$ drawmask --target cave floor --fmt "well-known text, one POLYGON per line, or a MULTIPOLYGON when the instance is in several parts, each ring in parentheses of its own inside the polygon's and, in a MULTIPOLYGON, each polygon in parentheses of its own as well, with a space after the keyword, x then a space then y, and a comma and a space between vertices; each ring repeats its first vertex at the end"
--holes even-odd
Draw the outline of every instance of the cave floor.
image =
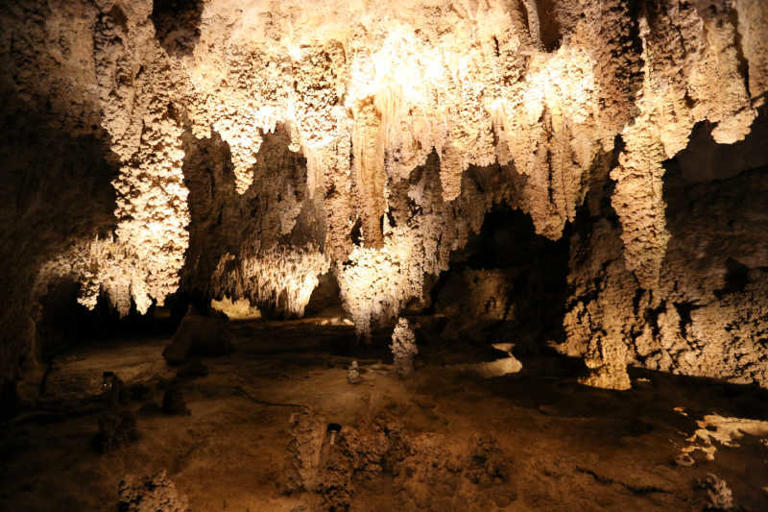
POLYGON ((203 360, 209 375, 186 379, 182 389, 190 415, 168 416, 159 411, 162 384, 177 371, 164 365, 161 352, 168 339, 130 339, 112 346, 84 348, 56 360, 48 373, 40 406, 17 415, 0 430, 0 510, 28 511, 115 510, 119 482, 126 474, 149 475, 164 468, 193 511, 298 511, 328 508, 338 494, 358 511, 435 510, 593 511, 703 510, 708 492, 699 483, 711 472, 727 482, 741 510, 768 511, 768 443, 747 435, 732 447, 718 445, 714 462, 695 452, 692 467, 674 463, 704 414, 768 420, 766 394, 753 388, 644 372, 633 373, 633 390, 624 393, 586 388, 577 383, 578 364, 555 356, 520 357, 525 368, 520 373, 486 380, 459 370, 453 363, 486 357, 469 345, 431 343, 422 347, 416 374, 406 381, 395 376, 382 340, 375 340, 380 348, 349 349, 350 327, 295 320, 291 322, 242 322, 233 325, 233 354, 203 360), (346 437, 329 451, 363 447, 355 462, 332 467, 335 480, 316 493, 300 492, 291 481, 299 455, 289 449, 298 422, 338 423, 346 437), (114 371, 127 382, 145 382, 151 391, 142 399, 125 406, 137 411, 140 440, 102 455, 91 447, 96 430, 100 404, 94 398, 104 370, 114 371), (392 431, 409 446, 397 457, 388 450, 382 464, 372 459, 370 442, 392 443, 392 431), (355 385, 347 383, 347 369, 353 355, 359 361, 363 382, 355 385))

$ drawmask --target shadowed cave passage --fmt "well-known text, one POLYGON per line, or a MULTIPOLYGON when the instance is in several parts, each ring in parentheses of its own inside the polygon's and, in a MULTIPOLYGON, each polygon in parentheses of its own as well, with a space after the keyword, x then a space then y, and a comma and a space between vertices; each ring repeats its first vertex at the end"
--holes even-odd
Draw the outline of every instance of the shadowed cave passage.
POLYGON ((470 238, 466 246, 452 255, 450 269, 442 274, 432 289, 433 312, 446 318, 442 333, 442 338, 486 344, 493 342, 515 342, 517 353, 539 354, 546 349, 546 341, 563 339, 562 327, 565 299, 567 295, 568 249, 568 235, 555 242, 535 233, 530 216, 502 204, 494 207, 486 215, 480 232, 470 238))

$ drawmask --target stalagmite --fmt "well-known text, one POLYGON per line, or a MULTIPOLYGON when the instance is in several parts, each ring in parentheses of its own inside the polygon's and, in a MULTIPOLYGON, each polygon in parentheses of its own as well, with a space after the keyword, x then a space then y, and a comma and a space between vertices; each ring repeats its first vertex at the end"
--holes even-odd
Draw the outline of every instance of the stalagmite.
POLYGON ((392 342, 390 346, 394 359, 394 365, 397 374, 402 377, 406 377, 412 374, 414 370, 413 359, 418 353, 415 335, 408 320, 404 318, 399 318, 395 326, 392 336, 392 342))

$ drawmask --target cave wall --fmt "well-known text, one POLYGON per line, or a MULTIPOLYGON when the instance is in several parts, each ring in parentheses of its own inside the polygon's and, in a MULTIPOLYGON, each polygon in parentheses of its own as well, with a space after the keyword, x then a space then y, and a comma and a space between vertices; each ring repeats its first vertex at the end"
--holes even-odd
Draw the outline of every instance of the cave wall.
POLYGON ((766 228, 768 205, 768 155, 765 151, 768 120, 763 109, 748 138, 736 145, 724 145, 714 142, 711 124, 698 125, 686 149, 665 164, 664 200, 670 237, 660 272, 660 285, 647 289, 626 265, 620 227, 612 210, 596 199, 585 228, 572 238, 569 280, 570 292, 564 324, 568 341, 561 347, 564 353, 585 358, 591 374, 584 381, 602 387, 624 389, 630 386, 626 365, 685 375, 713 377, 739 383, 756 383, 764 387, 768 385, 768 236, 766 228))
POLYGON ((0 384, 5 398, 12 394, 10 388, 23 372, 37 374, 38 345, 35 324, 40 319, 41 307, 37 298, 47 290, 47 284, 38 281, 40 270, 75 240, 109 230, 113 223, 115 193, 110 183, 116 172, 104 132, 100 127, 93 80, 92 24, 97 12, 95 8, 64 3, 51 6, 46 2, 4 2, 0 9, 0 94, 3 102, 0 111, 0 260, 0 384))
MULTIPOLYGON (((757 290, 759 264, 736 254, 725 257, 749 268, 746 286, 729 294, 713 281, 706 292, 669 283, 691 281, 697 270, 674 263, 687 216, 670 210, 677 196, 667 189, 665 163, 685 149, 694 126, 707 121, 714 144, 737 144, 747 136, 768 89, 766 4, 760 0, 682 2, 610 0, 358 2, 334 1, 320 3, 217 0, 24 0, 0 6, 4 152, 14 164, 3 168, 3 274, 8 306, 2 310, 2 378, 13 379, 33 346, 36 299, 55 281, 80 282, 79 304, 93 309, 102 295, 122 314, 145 313, 179 292, 200 297, 243 296, 278 315, 301 315, 322 275, 332 274, 338 284, 342 302, 361 335, 392 320, 450 265, 450 254, 465 245, 492 205, 503 202, 528 214, 537 233, 556 241, 587 198, 608 191, 589 220, 573 242, 566 352, 584 356, 595 372, 590 383, 621 388, 613 379, 627 363, 641 360, 665 370, 682 371, 658 353, 662 326, 643 331, 630 325, 683 325, 687 345, 721 347, 731 342, 693 338, 698 319, 716 325, 714 306, 735 310, 757 290)), ((703 363, 715 356, 686 356, 687 372, 764 383, 764 360, 732 355, 729 376, 703 363)), ((715 199, 750 183, 729 185, 726 179, 704 185, 715 199)))

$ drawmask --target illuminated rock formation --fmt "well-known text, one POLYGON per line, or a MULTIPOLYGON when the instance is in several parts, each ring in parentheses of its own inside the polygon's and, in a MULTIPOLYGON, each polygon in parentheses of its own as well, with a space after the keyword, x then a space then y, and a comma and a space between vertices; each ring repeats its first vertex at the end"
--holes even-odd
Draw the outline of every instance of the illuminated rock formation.
POLYGON ((610 175, 617 183, 612 202, 622 224, 622 238, 626 248, 625 257, 629 268, 634 271, 643 288, 656 287, 669 236, 665 224, 665 205, 662 195, 663 161, 674 156, 687 145, 689 133, 696 122, 706 119, 717 125, 712 134, 717 143, 734 143, 745 137, 756 114, 751 104, 741 75, 735 28, 724 5, 705 8, 703 1, 700 10, 692 5, 678 7, 662 3, 649 8, 649 20, 641 18, 640 35, 643 41, 644 81, 638 100, 639 114, 621 133, 626 146, 620 158, 620 165, 610 175))
MULTIPOLYGON (((735 346, 721 332, 733 333, 738 311, 753 298, 760 300, 764 280, 757 275, 737 294, 717 298, 711 281, 704 296, 685 287, 691 269, 679 267, 665 190, 665 163, 686 148, 696 123, 709 122, 714 142, 733 145, 746 137, 768 90, 766 7, 760 0, 678 2, 666 0, 636 3, 627 0, 485 1, 426 0, 414 2, 197 0, 169 9, 167 3, 142 0, 23 1, 1 9, 3 91, 47 119, 56 130, 94 137, 105 146, 105 165, 113 166, 114 218, 107 222, 96 214, 17 256, 8 251, 10 291, 20 296, 9 309, 8 330, 29 338, 28 313, 50 283, 66 277, 82 282, 81 304, 93 308, 103 291, 122 314, 146 311, 179 290, 211 297, 249 298, 254 304, 280 314, 302 315, 320 275, 331 272, 338 282, 343 304, 362 336, 398 317, 409 304, 423 299, 433 277, 448 269, 451 252, 463 247, 493 204, 504 202, 529 214, 537 233, 558 240, 596 186, 603 186, 607 165, 614 185, 609 198, 619 225, 595 213, 590 232, 572 243, 584 258, 573 259, 565 352, 585 357, 592 372, 586 383, 626 389, 628 362, 683 373, 766 383, 764 348, 747 332, 735 346), (689 318, 700 333, 669 334, 689 318), (654 311, 653 330, 642 329, 650 322, 641 311, 654 311), (723 366, 708 363, 722 356, 730 361, 723 366)), ((32 220, 19 232, 42 229, 32 220)), ((19 359, 19 341, 6 360, 19 359)), ((15 231, 4 242, 13 244, 20 235, 15 231)), ((40 180, 55 182, 53 171, 40 180)))
MULTIPOLYGON (((588 382, 619 389, 630 386, 625 366, 630 364, 676 374, 709 376, 740 383, 755 383, 768 386, 768 350, 764 336, 768 323, 765 269, 768 259, 768 239, 758 225, 764 221, 766 208, 765 179, 759 172, 749 172, 715 182, 691 183, 696 177, 678 172, 667 180, 665 196, 668 202, 667 222, 671 234, 666 255, 661 268, 661 283, 654 289, 642 289, 635 275, 627 268, 620 232, 605 219, 594 222, 587 236, 572 239, 569 281, 571 292, 565 322, 567 341, 562 348, 565 353, 583 357, 594 371, 588 382)), ((713 164, 720 173, 727 171, 727 161, 732 158, 732 151, 722 151, 713 164)), ((694 151, 706 151, 700 136, 696 136, 694 151)), ((686 171, 690 152, 686 150, 680 163, 686 171)), ((750 138, 740 149, 749 153, 750 138)), ((761 134, 767 127, 760 125, 761 134)), ((755 147, 755 153, 764 153, 755 147)))
POLYGON ((230 295, 250 298, 252 302, 264 305, 275 311, 284 312, 290 315, 303 316, 305 307, 309 302, 312 293, 319 281, 318 277, 329 270, 329 261, 324 255, 312 247, 296 249, 275 248, 255 254, 241 254, 238 258, 228 253, 221 259, 212 279, 218 289, 227 291, 230 295))
POLYGON ((154 299, 161 306, 168 295, 176 291, 188 241, 187 225, 189 221, 186 190, 181 169, 183 160, 181 114, 173 104, 176 84, 170 70, 172 63, 155 38, 148 5, 133 4, 132 8, 121 8, 118 4, 98 16, 94 36, 94 56, 102 115, 101 123, 109 135, 110 148, 118 157, 121 166, 113 185, 117 193, 115 215, 116 220, 114 248, 107 249, 109 258, 93 258, 87 294, 82 302, 89 307, 94 307, 99 284, 119 280, 122 284, 112 288, 117 294, 113 301, 125 305, 132 298, 139 313, 145 313, 154 299), (102 261, 109 262, 109 270, 99 269, 102 261))

